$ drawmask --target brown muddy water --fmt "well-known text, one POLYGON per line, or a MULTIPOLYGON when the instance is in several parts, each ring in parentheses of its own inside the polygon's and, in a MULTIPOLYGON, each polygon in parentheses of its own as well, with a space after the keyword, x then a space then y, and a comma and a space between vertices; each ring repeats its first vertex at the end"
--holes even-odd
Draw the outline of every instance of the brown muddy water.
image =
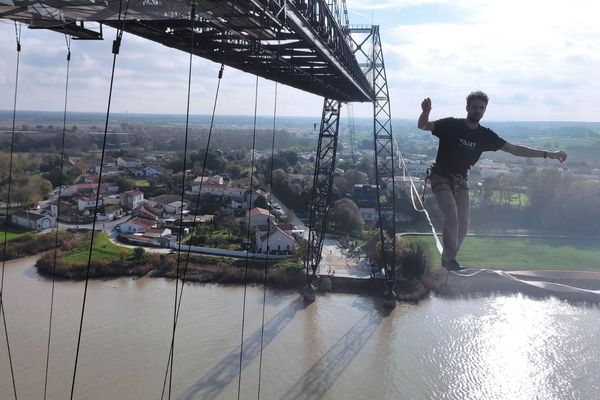
MULTIPOLYGON (((600 388, 600 307, 570 304, 556 299, 533 299, 520 295, 492 295, 484 297, 456 298, 433 297, 417 304, 401 304, 385 315, 378 298, 344 294, 319 295, 313 304, 305 304, 296 291, 267 290, 262 331, 263 288, 247 288, 242 368, 240 381, 240 349, 244 287, 186 284, 177 331, 171 399, 237 399, 250 399, 381 399, 596 399, 600 388)), ((160 399, 169 351, 173 314, 175 283, 162 279, 126 279, 90 281, 74 395, 74 399, 160 399)), ((37 275, 32 258, 6 262, 3 297, 18 399, 39 399, 43 398, 52 281, 37 275)), ((68 399, 70 395, 84 282, 56 282, 50 353, 47 399, 68 399)), ((4 328, 0 331, 0 399, 14 399, 4 328)))

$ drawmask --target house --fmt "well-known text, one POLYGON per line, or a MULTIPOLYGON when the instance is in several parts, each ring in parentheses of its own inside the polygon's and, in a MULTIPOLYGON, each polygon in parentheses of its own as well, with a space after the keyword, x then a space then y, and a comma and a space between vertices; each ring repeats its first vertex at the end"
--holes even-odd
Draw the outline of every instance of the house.
POLYGON ((433 164, 433 160, 425 162, 424 161, 414 162, 410 162, 410 161, 405 163, 406 169, 412 177, 413 176, 422 176, 424 177, 426 175, 427 171, 431 166, 433 164))
POLYGON ((129 209, 134 209, 140 206, 144 200, 144 193, 136 189, 135 189, 133 190, 127 191, 121 194, 120 201, 121 199, 121 204, 124 208, 129 209))
POLYGON ((163 174, 161 171, 155 168, 150 166, 147 166, 143 168, 134 172, 134 176, 139 177, 156 177, 163 174))
POLYGON ((200 176, 196 178, 193 182, 196 183, 210 183, 217 184, 221 185, 224 184, 224 180, 222 176, 218 175, 213 175, 215 176, 206 177, 200 176))
POLYGON ((105 203, 104 208, 104 214, 107 218, 108 220, 112 220, 117 219, 123 216, 124 214, 123 208, 119 205, 106 205, 105 203))
POLYGON ((98 202, 96 196, 80 196, 77 198, 77 202, 78 210, 81 212, 94 208, 99 207, 103 205, 103 201, 101 197, 100 199, 99 197, 98 202))
POLYGON ((215 216, 216 215, 210 214, 207 214, 203 215, 190 215, 184 216, 181 222, 182 226, 195 226, 200 225, 207 224, 213 221, 215 216))
POLYGON ((295 240, 291 232, 286 231, 271 221, 269 225, 258 225, 255 230, 256 244, 257 252, 261 253, 276 254, 280 255, 292 253, 295 247, 295 240))
POLYGON ((198 176, 192 183, 192 194, 207 194, 217 196, 223 196, 227 186, 224 182, 223 177, 219 175, 208 177, 198 176))
POLYGON ((274 221, 274 215, 270 213, 270 211, 259 207, 255 207, 247 211, 243 221, 243 223, 247 223, 250 229, 254 229, 257 225, 265 225, 269 223, 269 221, 274 221))
MULTIPOLYGON (((128 242, 133 245, 159 247, 170 248, 174 247, 177 243, 177 237, 173 235, 169 234, 165 234, 161 236, 151 232, 150 233, 139 233, 128 235, 126 237, 128 242)), ((169 229, 164 231, 170 231, 169 229)))
POLYGON ((345 172, 345 170, 336 167, 334 170, 334 171, 333 175, 339 177, 343 176, 345 172))
MULTIPOLYGON (((102 174, 104 177, 112 175, 119 175, 120 173, 118 169, 113 162, 112 164, 105 163, 102 167, 102 174)), ((100 174, 100 166, 101 165, 97 164, 94 169, 95 174, 98 175, 100 174)))
POLYGON ((490 177, 494 177, 503 174, 509 174, 510 170, 505 163, 499 162, 495 162, 491 160, 487 159, 481 159, 478 163, 476 168, 480 171, 481 177, 483 179, 490 177))
POLYGON ((377 185, 363 184, 355 184, 353 190, 353 194, 352 198, 359 208, 364 207, 368 208, 372 208, 377 206, 377 185))
POLYGON ((218 184, 207 182, 195 185, 192 186, 192 194, 197 194, 217 196, 224 196, 227 186, 224 184, 218 184))
MULTIPOLYGON (((96 195, 98 191, 98 183, 83 183, 81 184, 76 184, 67 186, 61 193, 61 197, 70 197, 78 195, 86 196, 90 197, 96 195)), ((116 185, 108 183, 101 183, 99 189, 101 195, 115 193, 119 192, 119 187, 116 185)))
POLYGON ((141 233, 149 231, 153 228, 157 227, 156 222, 143 218, 135 217, 119 225, 120 233, 141 233))
POLYGON ((10 220, 12 224, 29 229, 38 231, 55 227, 56 223, 56 219, 48 214, 44 212, 38 212, 26 210, 19 210, 10 215, 10 220))
POLYGON ((152 209, 146 207, 142 205, 142 206, 138 207, 131 211, 131 216, 136 217, 142 218, 150 220, 155 221, 159 219, 161 215, 160 211, 156 212, 152 209))
POLYGON ((185 213, 188 207, 189 207, 189 203, 185 202, 181 203, 181 196, 168 194, 157 196, 149 199, 154 206, 152 207, 147 203, 144 205, 153 211, 157 211, 161 213, 161 217, 164 218, 178 214, 185 213))
POLYGON ((225 187, 223 195, 228 197, 233 200, 238 201, 236 202, 242 203, 246 200, 245 199, 250 192, 250 189, 246 187, 225 187))
POLYGON ((118 157, 116 161, 116 165, 120 167, 127 168, 136 168, 140 167, 142 163, 139 159, 135 159, 126 157, 118 157))

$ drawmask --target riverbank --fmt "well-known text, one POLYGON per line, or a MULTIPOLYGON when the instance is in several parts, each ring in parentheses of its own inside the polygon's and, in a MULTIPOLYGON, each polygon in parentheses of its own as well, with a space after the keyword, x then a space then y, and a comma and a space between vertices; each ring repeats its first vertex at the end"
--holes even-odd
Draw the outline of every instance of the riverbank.
MULTIPOLYGON (((92 260, 88 269, 87 262, 72 263, 63 261, 60 256, 56 260, 52 251, 40 256, 35 265, 40 274, 70 280, 84 280, 89 273, 89 279, 106 279, 124 277, 138 278, 143 277, 152 277, 172 279, 183 278, 188 282, 236 285, 245 284, 266 284, 271 287, 286 289, 300 289, 306 285, 306 274, 303 266, 293 261, 269 265, 265 271, 265 262, 228 259, 230 258, 193 255, 188 258, 186 254, 154 254, 145 254, 141 259, 103 260, 92 260)), ((324 276, 319 279, 318 292, 361 293, 379 294, 385 289, 384 279, 372 278, 360 278, 336 276, 324 276)), ((438 280, 431 276, 426 276, 419 280, 398 280, 396 284, 397 300, 416 302, 428 297, 438 280)))
POLYGON ((7 244, 6 248, 0 246, 0 259, 11 260, 39 254, 46 251, 51 250, 58 247, 64 251, 67 251, 79 246, 82 240, 82 234, 69 230, 59 232, 57 237, 56 232, 43 233, 41 234, 28 233, 21 235, 10 240, 7 244), (7 250, 5 255, 4 250, 7 250))

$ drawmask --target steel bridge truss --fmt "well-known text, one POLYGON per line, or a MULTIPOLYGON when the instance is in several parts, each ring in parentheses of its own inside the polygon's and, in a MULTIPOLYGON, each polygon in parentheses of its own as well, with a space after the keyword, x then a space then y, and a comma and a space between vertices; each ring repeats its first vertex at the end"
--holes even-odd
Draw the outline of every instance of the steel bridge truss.
MULTIPOLYGON (((379 270, 383 270, 386 287, 384 298, 384 306, 395 307, 395 297, 394 288, 396 277, 395 271, 396 247, 394 165, 394 142, 392 133, 390 101, 382 49, 378 25, 369 27, 348 27, 349 36, 352 40, 352 47, 355 54, 365 61, 361 63, 365 77, 370 79, 375 95, 373 102, 374 108, 373 130, 378 209, 378 224, 380 240, 380 261, 379 270), (361 37, 358 41, 350 34, 356 34, 361 37)), ((325 99, 318 145, 310 212, 309 233, 306 264, 308 285, 305 290, 305 298, 313 301, 324 238, 327 228, 327 216, 330 205, 338 138, 340 103, 333 100, 325 99)))
POLYGON ((306 266, 309 284, 313 288, 320 261, 330 204, 337 147, 341 102, 372 102, 374 106, 374 136, 381 256, 386 285, 386 299, 392 298, 395 279, 394 155, 389 97, 378 26, 350 27, 344 0, 341 11, 337 0, 152 0, 79 1, 59 0, 0 0, 0 18, 21 22, 33 29, 46 29, 67 34, 79 39, 102 39, 102 25, 110 26, 168 46, 321 96, 325 98, 321 124, 313 187, 306 266), (85 22, 99 22, 99 30, 84 26, 85 22), (362 34, 362 40, 354 39, 362 34))
POLYGON ((9 19, 26 24, 31 28, 55 30, 82 39, 102 39, 102 30, 96 31, 84 26, 84 22, 95 22, 120 29, 156 42, 220 63, 321 96, 346 101, 371 102, 374 96, 370 82, 366 79, 337 20, 340 16, 336 0, 208 0, 115 0, 111 1, 27 0, 16 1, 0 0, 0 18, 9 19))
POLYGON ((312 191, 310 210, 309 229, 307 248, 307 256, 305 262, 307 274, 307 286, 305 290, 305 298, 312 301, 315 297, 314 293, 318 286, 317 275, 320 263, 325 233, 327 229, 327 219, 330 207, 337 148, 341 104, 339 100, 324 99, 323 111, 320 129, 312 191))

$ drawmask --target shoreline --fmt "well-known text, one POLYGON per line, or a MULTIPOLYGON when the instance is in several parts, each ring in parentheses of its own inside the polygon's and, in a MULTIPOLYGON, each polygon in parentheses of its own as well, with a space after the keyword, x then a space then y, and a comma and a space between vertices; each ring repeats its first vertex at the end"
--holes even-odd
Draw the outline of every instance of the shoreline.
MULTIPOLYGON (((185 270, 185 281, 190 283, 235 285, 252 284, 265 284, 275 288, 302 290, 307 284, 305 269, 296 268, 269 268, 265 277, 264 263, 249 263, 247 269, 245 260, 235 260, 229 264, 220 259, 208 259, 204 257, 192 257, 186 266, 181 262, 179 267, 181 279, 185 270)), ((140 263, 133 261, 115 261, 111 262, 92 260, 89 270, 89 279, 115 279, 125 277, 137 279, 142 277, 176 279, 178 268, 173 255, 155 255, 147 258, 140 263)), ((337 276, 320 276, 317 292, 348 293, 364 293, 375 294, 384 292, 385 286, 383 279, 373 278, 357 278, 337 276)), ((54 267, 54 260, 46 254, 38 258, 34 266, 39 274, 46 277, 54 276, 60 279, 78 281, 85 280, 87 272, 87 264, 69 264, 58 261, 54 267)), ((397 300, 402 301, 417 302, 430 296, 434 280, 432 276, 425 276, 417 281, 397 280, 396 285, 397 300)))
MULTIPOLYGON (((401 302, 418 302, 427 298, 433 293, 447 297, 459 297, 485 295, 496 293, 519 293, 536 298, 556 297, 560 299, 577 302, 600 303, 600 272, 561 270, 508 271, 496 270, 468 270, 464 274, 437 270, 419 280, 397 280, 395 285, 396 299, 401 302)), ((239 285, 248 284, 259 285, 264 283, 273 288, 302 290, 307 283, 305 270, 296 268, 268 268, 265 278, 264 264, 248 264, 247 269, 244 260, 226 264, 222 259, 210 259, 195 257, 185 265, 180 262, 180 279, 185 275, 185 282, 204 284, 239 285)), ((135 279, 142 277, 176 279, 178 269, 173 257, 166 255, 157 255, 150 259, 146 259, 141 262, 127 261, 102 262, 92 260, 89 271, 89 279, 113 279, 127 277, 135 279)), ((339 276, 320 276, 317 292, 326 293, 382 294, 385 290, 385 284, 382 278, 358 278, 339 276)), ((85 280, 88 265, 57 263, 55 270, 52 258, 40 256, 34 266, 40 275, 68 280, 85 280)))

